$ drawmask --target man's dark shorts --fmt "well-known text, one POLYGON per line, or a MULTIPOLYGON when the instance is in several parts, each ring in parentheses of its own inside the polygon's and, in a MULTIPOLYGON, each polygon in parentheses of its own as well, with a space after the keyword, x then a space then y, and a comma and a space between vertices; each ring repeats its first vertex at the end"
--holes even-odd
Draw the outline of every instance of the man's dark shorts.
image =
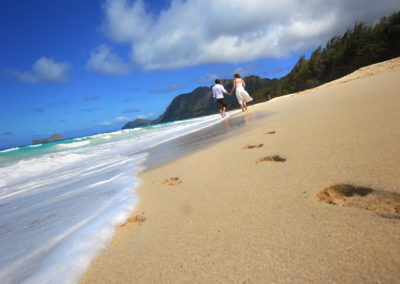
POLYGON ((222 109, 223 107, 227 107, 227 105, 225 103, 223 98, 218 99, 216 100, 218 105, 219 105, 219 108, 222 109))

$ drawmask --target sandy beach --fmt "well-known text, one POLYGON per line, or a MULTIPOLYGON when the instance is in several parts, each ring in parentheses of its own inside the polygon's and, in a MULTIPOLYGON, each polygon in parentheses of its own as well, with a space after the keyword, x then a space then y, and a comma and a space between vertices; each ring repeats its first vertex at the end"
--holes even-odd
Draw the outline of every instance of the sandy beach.
POLYGON ((235 135, 172 161, 145 171, 140 176, 142 182, 136 193, 141 197, 136 211, 124 226, 120 228, 111 246, 95 259, 80 283, 399 283, 400 268, 400 58, 363 68, 345 77, 314 89, 278 98, 252 106, 244 113, 236 114, 250 121, 235 135), (262 118, 253 120, 260 113, 262 118))

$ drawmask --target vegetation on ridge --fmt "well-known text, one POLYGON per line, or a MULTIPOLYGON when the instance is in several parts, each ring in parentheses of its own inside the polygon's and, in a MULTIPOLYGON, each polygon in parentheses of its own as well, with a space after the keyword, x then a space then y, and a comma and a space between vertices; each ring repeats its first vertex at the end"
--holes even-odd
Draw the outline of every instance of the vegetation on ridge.
MULTIPOLYGON (((268 93, 273 97, 294 93, 315 87, 344 76, 362 67, 394 58, 400 56, 400 12, 395 12, 390 16, 382 18, 379 23, 370 26, 361 22, 356 23, 353 28, 349 28, 343 35, 331 38, 323 49, 321 45, 313 52, 308 60, 302 55, 296 64, 286 76, 280 79, 269 79, 252 76, 244 78, 247 84, 246 88, 254 99, 254 103, 262 102, 268 100, 268 93)), ((158 119, 150 121, 137 120, 126 124, 123 129, 158 123, 190 118, 217 113, 217 107, 212 98, 210 87, 199 87, 190 93, 177 96, 158 119)), ((228 109, 240 108, 235 96, 225 96, 228 109)), ((228 91, 232 89, 232 80, 222 80, 222 83, 228 91)))
POLYGON ((362 67, 394 58, 400 56, 400 12, 397 12, 388 17, 383 17, 378 24, 368 26, 367 24, 360 22, 356 23, 353 28, 349 28, 343 35, 334 37, 329 40, 324 49, 320 45, 312 54, 308 60, 302 55, 289 74, 279 80, 272 86, 268 88, 260 89, 252 95, 259 101, 266 101, 266 94, 270 94, 275 97, 309 89, 342 77, 362 67))

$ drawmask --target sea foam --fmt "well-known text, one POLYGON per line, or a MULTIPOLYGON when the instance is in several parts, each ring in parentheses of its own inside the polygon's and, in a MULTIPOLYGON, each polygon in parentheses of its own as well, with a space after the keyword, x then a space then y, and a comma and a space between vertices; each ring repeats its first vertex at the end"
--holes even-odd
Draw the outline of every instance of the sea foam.
POLYGON ((1 150, 0 153, 5 153, 15 151, 21 149, 18 147, 12 147, 14 148, 4 149, 6 150, 1 150))
POLYGON ((58 144, 59 147, 66 148, 74 148, 81 147, 87 145, 91 144, 90 143, 90 141, 78 141, 80 142, 76 142, 68 143, 58 144))
POLYGON ((11 151, 19 158, 9 159, 9 153, 0 153, 0 160, 8 159, 6 163, 0 163, 0 283, 76 283, 98 253, 108 246, 115 232, 115 226, 121 225, 134 209, 138 198, 133 190, 140 182, 138 175, 142 168, 141 164, 147 157, 146 150, 150 147, 214 124, 221 120, 218 115, 210 116, 125 131, 120 131, 77 139, 73 139, 69 144, 63 141, 49 143, 38 151, 25 146, 11 151))

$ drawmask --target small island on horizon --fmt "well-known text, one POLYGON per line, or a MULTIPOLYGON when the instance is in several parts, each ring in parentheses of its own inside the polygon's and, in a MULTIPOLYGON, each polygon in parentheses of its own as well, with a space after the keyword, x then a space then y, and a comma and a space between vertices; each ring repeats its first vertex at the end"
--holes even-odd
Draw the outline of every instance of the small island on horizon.
POLYGON ((32 139, 32 144, 37 144, 49 142, 61 140, 63 140, 67 139, 67 138, 57 134, 55 134, 53 135, 48 138, 33 140, 32 139))

